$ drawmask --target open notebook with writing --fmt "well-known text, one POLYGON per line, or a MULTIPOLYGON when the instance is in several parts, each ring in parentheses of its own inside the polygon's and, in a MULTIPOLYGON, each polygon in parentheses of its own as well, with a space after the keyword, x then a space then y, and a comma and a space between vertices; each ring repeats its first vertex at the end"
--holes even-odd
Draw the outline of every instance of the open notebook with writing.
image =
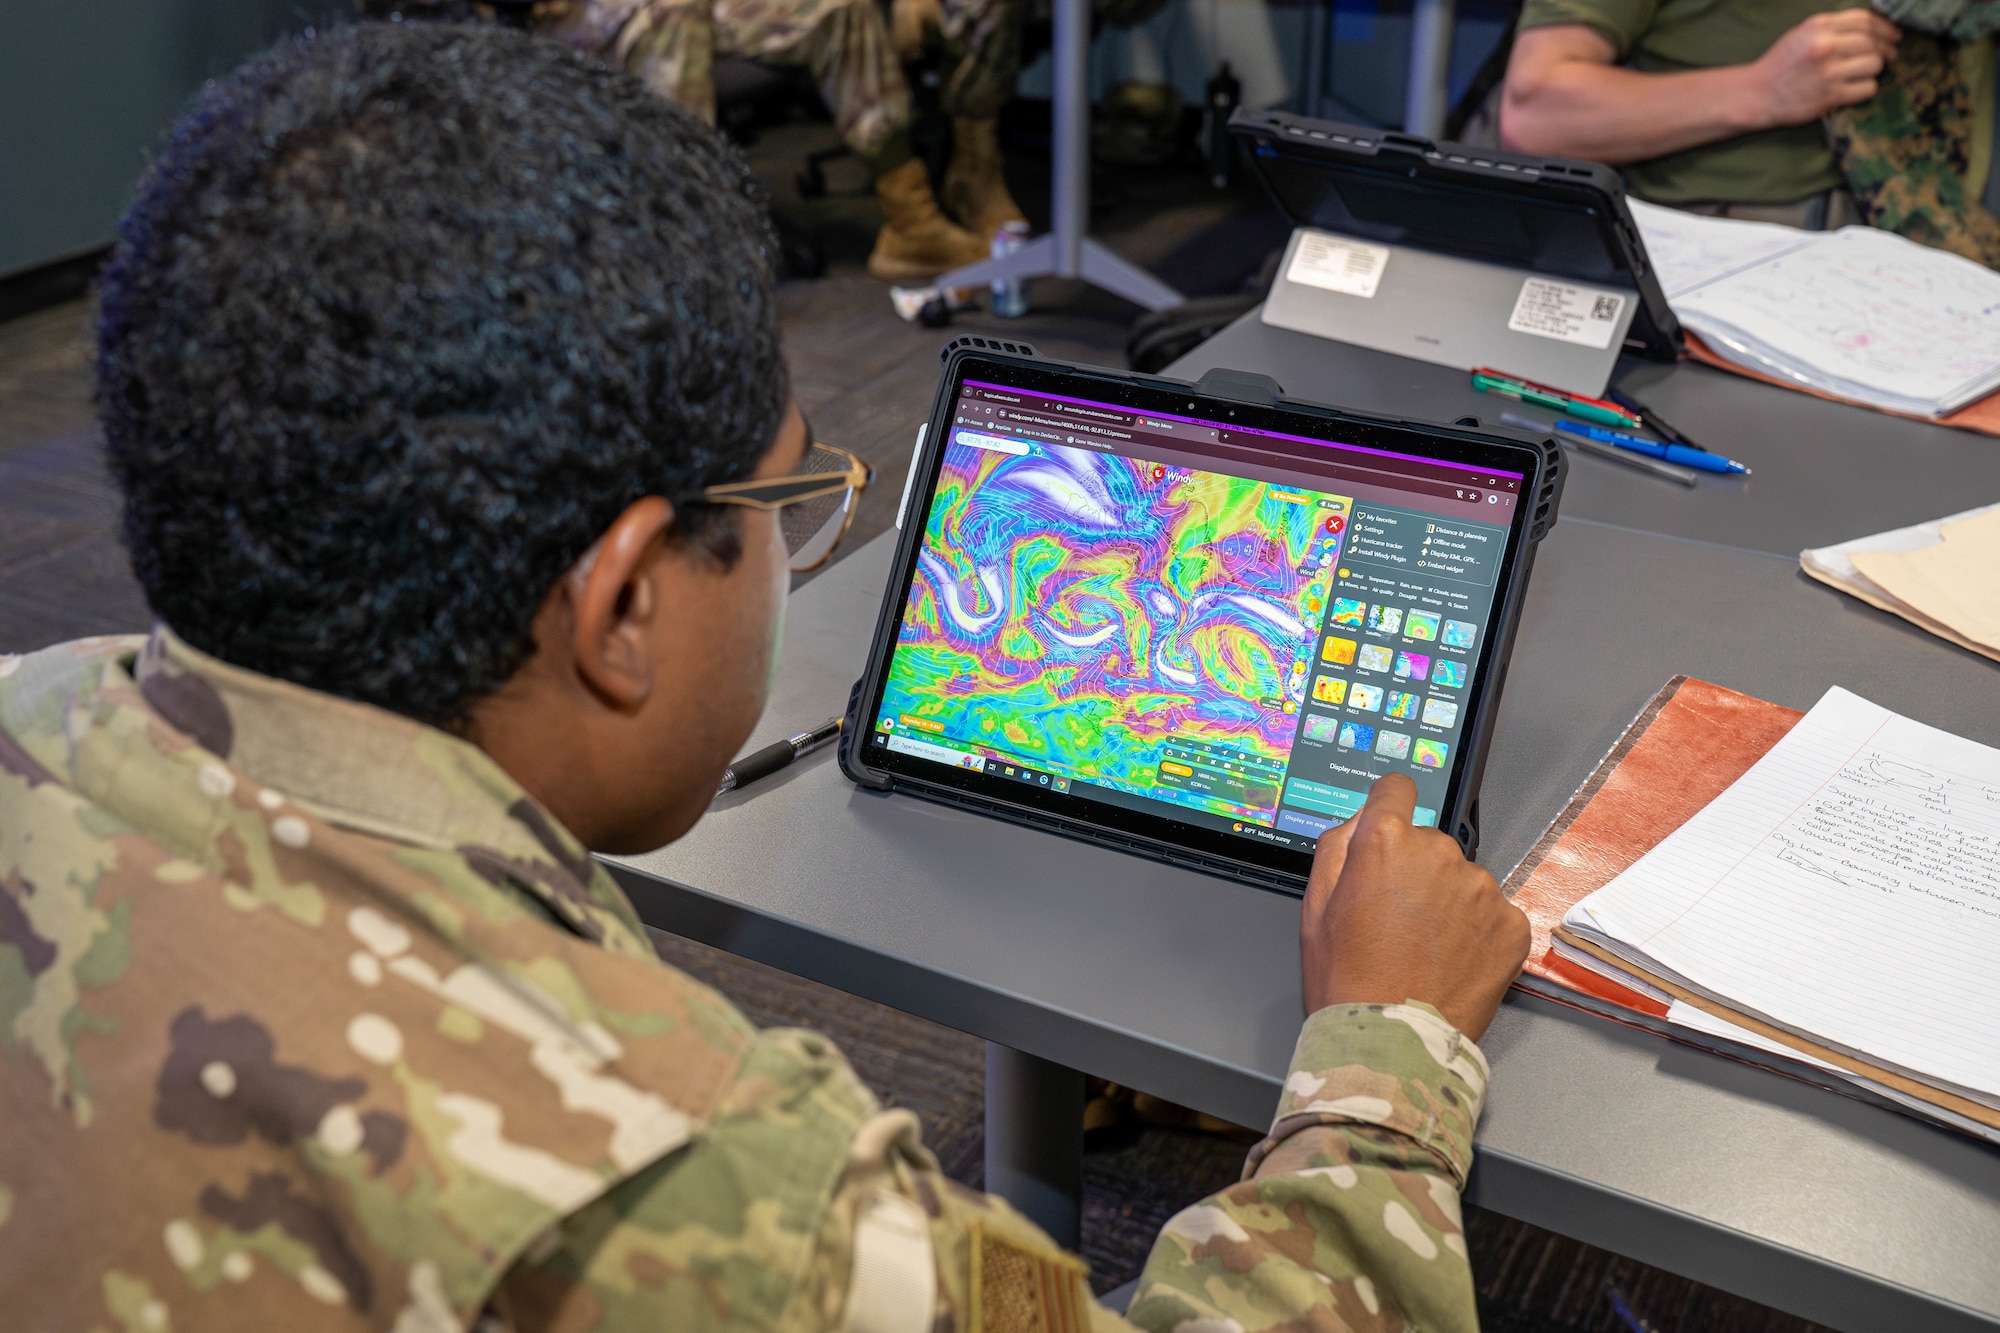
POLYGON ((1662 991, 1809 1055, 1981 1123, 2000 1128, 2000 751, 1913 721, 1836 687, 1740 779, 1621 875, 1567 911, 1557 937, 1631 972, 1662 991))
POLYGON ((1867 226, 1820 233, 1740 220, 1703 217, 1634 200, 1628 202, 1668 301, 1688 335, 1688 350, 1696 359, 1773 383, 1894 413, 1995 434, 2000 426, 2000 275, 1968 260, 1867 226))
MULTIPOLYGON (((1721 805, 1718 819, 1742 803, 1719 800, 1789 736, 1802 715, 1792 710, 1683 676, 1671 682, 1651 701, 1509 880, 1508 893, 1529 915, 1537 936, 1520 986, 1529 992, 1813 1083, 1896 1107, 1997 1142, 1994 1110, 1978 1099, 1926 1081, 1925 1072, 1897 1063, 1910 1053, 1878 1050, 1880 1034, 1835 1033, 1847 1051, 1829 1048, 1819 1013, 1786 1001, 1778 1014, 1740 1009, 1738 971, 1799 987, 1799 967, 1866 1014, 1892 969, 1880 962, 1817 973, 1786 952, 1787 933, 1768 922, 1755 950, 1746 951, 1747 930, 1718 951, 1736 959, 1736 971, 1716 971, 1705 958, 1692 977, 1631 947, 1633 914, 1634 904, 1663 867, 1677 886, 1651 897, 1681 906, 1702 893, 1679 865, 1653 856, 1642 881, 1629 875, 1687 826, 1679 855, 1710 840, 1702 814, 1721 805), (1593 908, 1585 930, 1574 908, 1614 882, 1624 886, 1608 899, 1609 933, 1593 908)), ((1836 937, 1823 919, 1837 900, 1822 893, 1792 934, 1833 949, 1836 937)), ((1671 935, 1676 942, 1715 910, 1704 905, 1671 935)), ((1877 1025, 1900 1032, 1908 1016, 1884 1011, 1877 1025)), ((1910 991, 1899 981, 1889 986, 1891 1007, 1910 991)), ((1979 1020, 1989 1032, 2000 1031, 1989 1009, 1979 1020)), ((1816 821, 1826 816, 1808 801, 1802 808, 1816 821)), ((1845 947, 1859 947, 1850 931, 1845 947)))

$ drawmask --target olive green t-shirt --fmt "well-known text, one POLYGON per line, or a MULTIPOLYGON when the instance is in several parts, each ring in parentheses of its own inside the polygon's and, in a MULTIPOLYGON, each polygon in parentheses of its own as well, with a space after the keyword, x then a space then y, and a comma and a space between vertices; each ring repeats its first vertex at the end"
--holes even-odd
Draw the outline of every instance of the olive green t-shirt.
MULTIPOLYGON (((1563 24, 1584 24, 1603 34, 1615 46, 1620 64, 1640 73, 1667 73, 1748 63, 1762 56, 1785 32, 1815 13, 1855 7, 1861 0, 1525 0, 1519 30, 1563 24)), ((1790 203, 1842 183, 1818 119, 1802 125, 1749 133, 1624 167, 1630 189, 1643 198, 1663 203, 1716 202, 1774 204, 1790 203)))

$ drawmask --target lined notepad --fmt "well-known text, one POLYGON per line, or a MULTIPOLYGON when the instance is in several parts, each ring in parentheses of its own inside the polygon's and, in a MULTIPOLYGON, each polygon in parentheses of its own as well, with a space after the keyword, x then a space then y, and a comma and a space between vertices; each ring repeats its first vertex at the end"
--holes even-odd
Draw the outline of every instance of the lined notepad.
POLYGON ((1789 384, 1894 412, 1933 417, 1945 415, 2000 389, 2000 274, 1958 256, 1868 226, 1813 232, 1742 221, 1698 216, 1628 200, 1670 305, 1682 324, 1699 335, 1715 353, 1740 366, 1789 384))
POLYGON ((1844 1055, 1987 1108, 2000 1108, 2000 751, 1913 721, 1836 687, 1735 784, 1609 884, 1579 902, 1564 919, 1563 932, 1690 996, 1836 1056, 1844 1055))

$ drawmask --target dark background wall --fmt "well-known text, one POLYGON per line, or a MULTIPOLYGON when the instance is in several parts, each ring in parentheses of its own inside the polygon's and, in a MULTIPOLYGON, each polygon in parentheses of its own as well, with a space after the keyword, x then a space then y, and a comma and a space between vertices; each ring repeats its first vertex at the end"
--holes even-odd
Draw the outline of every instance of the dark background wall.
POLYGON ((0 21, 0 274, 109 241, 147 152, 184 100, 203 82, 276 37, 348 9, 347 0, 90 0, 86 3, 10 0, 0 21))

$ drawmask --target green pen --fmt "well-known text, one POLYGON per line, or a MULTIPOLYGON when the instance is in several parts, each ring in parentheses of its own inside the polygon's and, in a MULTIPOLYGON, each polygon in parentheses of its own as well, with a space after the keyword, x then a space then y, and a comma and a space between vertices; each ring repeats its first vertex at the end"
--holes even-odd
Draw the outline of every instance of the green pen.
POLYGON ((1473 371, 1472 382, 1476 391, 1492 393, 1519 401, 1562 411, 1573 417, 1599 424, 1628 429, 1643 424, 1631 414, 1593 399, 1542 388, 1482 369, 1473 371))

